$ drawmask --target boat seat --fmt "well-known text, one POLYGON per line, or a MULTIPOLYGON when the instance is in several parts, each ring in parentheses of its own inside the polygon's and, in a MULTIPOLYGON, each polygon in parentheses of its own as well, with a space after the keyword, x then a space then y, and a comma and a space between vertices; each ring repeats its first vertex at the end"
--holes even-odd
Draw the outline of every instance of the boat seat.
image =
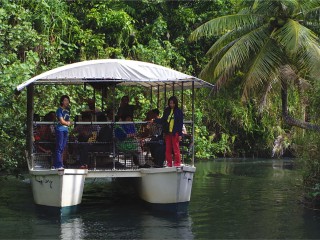
POLYGON ((103 152, 99 151, 101 152, 90 152, 88 153, 89 157, 89 160, 92 164, 93 169, 96 170, 97 166, 97 160, 99 159, 103 159, 105 164, 109 162, 112 162, 113 158, 113 153, 107 152, 103 152))
POLYGON ((134 152, 126 152, 116 151, 116 155, 118 162, 122 163, 126 166, 124 167, 133 168, 134 166, 133 156, 134 152))

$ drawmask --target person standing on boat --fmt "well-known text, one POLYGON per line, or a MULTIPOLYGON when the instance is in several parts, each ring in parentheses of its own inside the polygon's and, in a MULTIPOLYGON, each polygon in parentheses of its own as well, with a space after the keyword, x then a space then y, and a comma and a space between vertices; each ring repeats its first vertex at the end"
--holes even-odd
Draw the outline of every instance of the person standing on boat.
POLYGON ((59 169, 64 167, 63 164, 63 153, 67 143, 68 137, 68 128, 71 124, 70 119, 70 110, 69 108, 70 100, 69 96, 65 95, 64 95, 60 97, 60 106, 57 110, 56 112, 56 116, 58 121, 58 123, 55 129, 56 141, 56 148, 55 153, 56 155, 54 163, 54 167, 59 169))
POLYGON ((181 166, 181 158, 179 144, 182 138, 183 118, 183 113, 179 107, 178 109, 178 102, 177 97, 173 96, 168 99, 168 107, 164 111, 163 117, 160 120, 156 119, 153 121, 157 122, 161 121, 163 126, 163 132, 165 136, 166 156, 167 166, 172 168, 172 165, 177 166, 181 166), (173 161, 172 152, 174 156, 174 164, 173 161))

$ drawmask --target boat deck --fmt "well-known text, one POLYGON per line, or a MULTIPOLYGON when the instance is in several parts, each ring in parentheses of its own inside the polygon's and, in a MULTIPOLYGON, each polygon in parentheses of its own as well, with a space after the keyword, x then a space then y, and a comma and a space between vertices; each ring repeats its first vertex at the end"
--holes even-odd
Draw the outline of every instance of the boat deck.
POLYGON ((32 174, 41 175, 86 175, 86 178, 137 178, 141 177, 145 173, 160 173, 167 172, 165 173, 172 172, 193 171, 194 167, 187 165, 182 165, 179 167, 175 167, 153 168, 154 167, 148 168, 126 169, 78 169, 74 168, 62 169, 48 169, 36 167, 29 170, 32 174))
POLYGON ((93 158, 94 162, 89 165, 87 169, 80 168, 76 165, 74 165, 74 159, 68 159, 66 167, 62 170, 55 169, 51 169, 51 164, 52 154, 37 153, 32 155, 32 165, 30 168, 30 172, 37 172, 37 175, 54 174, 68 175, 73 174, 85 174, 87 178, 128 178, 135 177, 133 178, 141 177, 143 172, 174 172, 179 171, 183 168, 188 168, 188 165, 183 164, 182 167, 168 167, 158 168, 153 166, 152 158, 148 156, 147 161, 148 168, 140 168, 134 165, 132 159, 124 156, 118 156, 114 159, 112 156, 97 158, 93 158))
POLYGON ((128 177, 141 177, 141 169, 123 169, 119 170, 115 169, 97 169, 95 170, 88 170, 88 172, 86 178, 109 178, 128 177))

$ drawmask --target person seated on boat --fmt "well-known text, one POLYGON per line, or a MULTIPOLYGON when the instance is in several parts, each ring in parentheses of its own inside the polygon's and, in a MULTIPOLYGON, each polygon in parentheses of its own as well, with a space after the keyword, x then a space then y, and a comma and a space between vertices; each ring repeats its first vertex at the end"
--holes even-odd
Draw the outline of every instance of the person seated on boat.
MULTIPOLYGON (((77 144, 75 149, 74 149, 78 154, 78 158, 77 160, 82 167, 84 168, 87 166, 88 162, 88 146, 85 146, 94 142, 95 142, 99 131, 99 127, 98 125, 88 124, 79 124, 73 129, 72 134, 76 139, 77 144)), ((92 116, 90 112, 82 112, 82 122, 91 122, 92 120, 92 116)))
POLYGON ((83 101, 87 102, 86 103, 86 106, 82 111, 80 116, 77 115, 75 121, 83 121, 82 117, 83 113, 90 113, 93 121, 96 121, 97 119, 96 117, 101 114, 102 114, 102 112, 99 108, 95 106, 95 100, 93 99, 87 99, 83 101))
POLYGON ((34 113, 33 116, 33 121, 40 121, 40 115, 36 113, 34 113))
POLYGON ((101 109, 97 107, 96 108, 95 101, 94 99, 87 99, 86 101, 85 99, 86 105, 85 110, 84 108, 82 112, 89 112, 93 114, 94 116, 96 113, 100 113, 101 111, 101 109))
POLYGON ((123 96, 121 99, 120 105, 117 112, 117 119, 121 119, 120 118, 124 119, 125 116, 130 116, 133 120, 134 116, 134 111, 141 108, 138 97, 135 98, 135 103, 137 104, 133 105, 129 104, 130 101, 129 96, 123 96))
POLYGON ((146 152, 146 156, 149 156, 150 152, 150 150, 147 144, 145 144, 149 142, 147 141, 150 141, 150 125, 149 123, 152 119, 154 114, 151 109, 146 114, 146 118, 143 120, 147 122, 146 124, 142 124, 140 125, 140 129, 138 133, 138 136, 140 140, 142 148, 143 148, 143 152, 146 152))
POLYGON ((54 111, 50 111, 50 112, 46 114, 43 118, 44 123, 45 122, 52 122, 52 124, 39 124, 36 128, 36 133, 35 137, 36 143, 36 151, 42 153, 46 153, 50 154, 54 151, 55 147, 54 145, 55 139, 55 133, 54 126, 53 122, 54 122, 56 117, 54 111))
MULTIPOLYGON (((97 135, 96 140, 94 143, 90 144, 79 144, 78 147, 77 151, 79 156, 78 163, 80 166, 80 168, 87 168, 88 166, 88 162, 89 152, 100 152, 109 153, 113 151, 113 126, 110 124, 101 124, 99 125, 100 129, 97 135)), ((97 118, 98 122, 107 122, 107 119, 105 115, 98 115, 97 118)))
MULTIPOLYGON (((127 124, 116 124, 114 132, 115 134, 116 142, 116 146, 118 150, 124 153, 128 153, 132 154, 134 164, 140 167, 150 167, 146 165, 145 160, 142 149, 140 143, 140 142, 136 135, 137 134, 133 123, 129 123, 127 124)), ((120 123, 121 121, 130 122, 132 121, 132 117, 128 115, 121 115, 123 116, 119 119, 120 123)))
MULTIPOLYGON (((162 124, 155 121, 148 123, 149 132, 149 136, 150 140, 145 144, 149 147, 151 155, 153 159, 154 163, 154 167, 163 167, 165 159, 165 145, 163 137, 163 133, 162 124)), ((152 109, 151 112, 150 120, 153 119, 160 119, 160 114, 159 109, 152 109)))
MULTIPOLYGON (((95 151, 107 152, 111 152, 112 151, 113 143, 113 124, 103 124, 98 126, 100 126, 100 128, 96 141, 97 141, 94 148, 95 151)), ((98 115, 97 118, 98 122, 102 122, 113 121, 110 119, 108 119, 106 115, 98 115)))
POLYGON ((93 142, 96 140, 97 134, 99 130, 99 125, 95 124, 81 124, 82 121, 84 123, 92 122, 92 114, 91 116, 90 112, 82 112, 81 115, 81 119, 82 119, 80 123, 76 125, 72 132, 73 136, 75 136, 77 141, 80 142, 93 142))
POLYGON ((150 134, 150 124, 149 124, 152 119, 154 118, 154 114, 153 110, 149 110, 146 114, 146 116, 144 120, 144 121, 148 123, 146 124, 142 124, 139 132, 139 137, 142 138, 149 138, 150 134))

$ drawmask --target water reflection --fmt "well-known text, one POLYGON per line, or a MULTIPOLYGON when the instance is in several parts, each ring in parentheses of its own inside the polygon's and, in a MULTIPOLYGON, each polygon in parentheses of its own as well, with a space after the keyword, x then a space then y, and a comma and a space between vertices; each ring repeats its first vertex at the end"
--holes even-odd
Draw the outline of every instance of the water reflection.
POLYGON ((273 169, 282 169, 280 170, 288 169, 292 170, 294 165, 294 162, 292 160, 276 159, 272 161, 272 165, 273 169))
POLYGON ((143 226, 141 238, 144 239, 194 239, 192 231, 192 223, 191 216, 185 215, 180 216, 164 215, 160 216, 159 214, 152 215, 148 213, 143 215, 142 220, 142 224, 143 226))
MULTIPOLYGON (((41 221, 50 226, 55 226, 49 231, 52 236, 59 236, 60 239, 176 239, 194 239, 192 228, 192 223, 191 216, 186 212, 183 214, 175 214, 168 212, 163 212, 146 208, 145 204, 139 200, 137 195, 133 194, 132 190, 125 180, 113 185, 105 185, 105 182, 100 182, 89 183, 86 187, 82 205, 76 211, 66 215, 46 209, 45 211, 41 208, 37 208, 37 218, 41 221), (114 191, 115 186, 119 187, 119 185, 125 185, 126 191, 114 191)), ((36 227, 32 230, 41 234, 33 235, 33 238, 44 239, 49 237, 36 227)), ((39 229, 45 226, 38 225, 39 229)))
POLYGON ((275 162, 272 160, 258 160, 238 159, 234 160, 222 159, 199 165, 197 169, 197 174, 194 182, 193 195, 190 208, 190 213, 194 220, 194 231, 198 233, 197 237, 204 238, 210 234, 214 238, 282 238, 286 236, 293 239, 296 235, 292 229, 303 225, 301 218, 296 218, 291 215, 299 216, 304 210, 297 204, 299 187, 301 183, 301 178, 297 173, 286 169, 287 163, 282 163, 276 168, 273 167, 275 162), (207 228, 208 221, 212 224, 213 228, 207 228), (205 189, 213 189, 204 193, 205 189))
MULTIPOLYGON (((66 218, 61 218, 61 221, 56 221, 55 225, 60 226, 60 233, 55 233, 51 230, 50 234, 58 236, 59 234, 60 239, 82 239, 86 238, 91 239, 194 239, 192 231, 192 221, 190 216, 186 215, 159 215, 158 213, 148 212, 142 210, 133 214, 128 208, 128 215, 122 215, 122 212, 118 212, 118 216, 114 211, 108 219, 109 214, 103 213, 104 217, 103 219, 98 213, 94 218, 94 216, 85 212, 79 215, 82 217, 73 216, 66 218)), ((33 237, 38 238, 46 238, 46 235, 41 234, 33 237)), ((35 229, 34 229, 34 232, 42 232, 35 229)))
POLYGON ((84 226, 81 218, 75 218, 71 219, 63 220, 61 223, 61 238, 59 238, 63 240, 76 239, 82 239, 84 235, 84 226))

